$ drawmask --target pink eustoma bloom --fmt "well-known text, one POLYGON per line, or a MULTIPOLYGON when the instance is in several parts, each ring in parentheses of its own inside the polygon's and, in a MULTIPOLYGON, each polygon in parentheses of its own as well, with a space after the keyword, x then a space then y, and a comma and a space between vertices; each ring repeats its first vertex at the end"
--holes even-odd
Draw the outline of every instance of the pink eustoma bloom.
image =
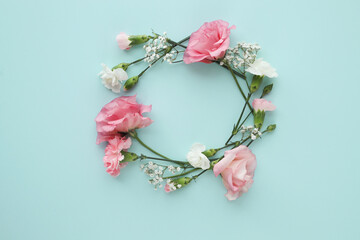
POLYGON ((108 141, 116 136, 121 136, 121 133, 125 133, 130 131, 134 129, 143 128, 151 124, 153 121, 149 118, 142 115, 145 112, 151 112, 151 105, 144 105, 136 103, 136 96, 131 96, 127 97, 123 96, 115 99, 103 107, 95 119, 96 123, 96 129, 98 133, 96 143, 98 144, 104 141, 108 141))
POLYGON ((226 151, 223 159, 216 164, 213 169, 215 176, 221 174, 224 186, 227 190, 226 197, 229 200, 234 200, 241 196, 245 191, 246 193, 253 183, 254 172, 257 164, 255 155, 251 151, 248 147, 241 145, 240 146, 231 150, 226 151))
POLYGON ((204 23, 197 31, 191 34, 188 45, 185 51, 183 59, 184 63, 188 64, 196 62, 211 63, 215 60, 223 58, 229 46, 230 42, 230 30, 235 28, 235 26, 231 26, 229 29, 229 25, 226 21, 220 20, 209 22, 204 23))

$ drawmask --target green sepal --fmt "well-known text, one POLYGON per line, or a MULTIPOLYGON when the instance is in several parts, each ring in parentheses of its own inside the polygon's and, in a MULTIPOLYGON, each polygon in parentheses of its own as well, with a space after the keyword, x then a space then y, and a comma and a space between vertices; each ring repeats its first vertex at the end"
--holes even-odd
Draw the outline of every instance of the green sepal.
POLYGON ((268 94, 272 91, 273 85, 274 84, 270 84, 270 85, 265 86, 263 90, 263 92, 261 96, 261 98, 268 94))
POLYGON ((124 159, 120 162, 131 162, 135 161, 140 157, 137 154, 130 152, 121 151, 121 153, 124 157, 124 159))
POLYGON ((256 92, 259 88, 263 80, 264 76, 262 76, 254 75, 250 86, 250 92, 252 93, 256 92))
POLYGON ((129 90, 134 87, 137 83, 139 78, 139 76, 135 76, 130 78, 125 82, 125 83, 123 87, 125 91, 128 90, 129 90))
POLYGON ((128 39, 131 43, 130 42, 130 46, 133 46, 141 44, 146 42, 150 39, 148 35, 132 35, 128 37, 128 39))
POLYGON ((217 152, 217 150, 215 149, 207 149, 209 150, 204 150, 206 151, 202 152, 206 157, 210 157, 214 156, 217 152))
POLYGON ((121 68, 125 71, 126 71, 130 64, 128 63, 121 63, 117 65, 112 68, 112 70, 114 70, 120 68, 121 68))
POLYGON ((214 169, 213 168, 221 159, 221 158, 214 161, 211 161, 210 165, 210 169, 214 169))
POLYGON ((265 116, 265 112, 261 110, 259 110, 255 112, 254 117, 254 123, 255 129, 256 127, 259 131, 260 130, 264 121, 265 116))

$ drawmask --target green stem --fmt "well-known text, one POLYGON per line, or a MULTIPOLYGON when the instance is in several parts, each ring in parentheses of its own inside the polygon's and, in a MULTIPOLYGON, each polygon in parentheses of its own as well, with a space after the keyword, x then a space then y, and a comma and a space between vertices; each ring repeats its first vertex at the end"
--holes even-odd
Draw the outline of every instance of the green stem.
POLYGON ((216 151, 218 151, 231 146, 235 145, 237 142, 232 142, 234 143, 228 144, 226 142, 225 146, 221 147, 222 148, 217 148, 216 151))
MULTIPOLYGON (((245 80, 246 84, 248 85, 247 81, 246 80, 246 76, 243 74, 233 69, 234 74, 238 76, 244 80, 245 80)), ((224 65, 221 65, 219 61, 213 61, 222 67, 228 69, 228 67, 224 65)), ((248 88, 250 88, 249 85, 248 88)))
POLYGON ((173 45, 178 46, 179 46, 186 49, 188 47, 181 44, 182 43, 188 40, 189 40, 190 36, 187 37, 178 42, 176 42, 168 38, 167 39, 168 42, 173 45))
POLYGON ((251 140, 247 145, 248 148, 254 141, 255 140, 251 140))
POLYGON ((247 103, 247 98, 244 93, 237 79, 235 74, 234 73, 233 69, 227 64, 226 65, 230 72, 239 90, 240 90, 241 94, 246 102, 246 103, 248 106, 251 112, 252 112, 252 108, 248 102, 247 103))
POLYGON ((206 169, 204 170, 198 174, 193 176, 192 175, 192 180, 195 180, 196 179, 208 170, 210 169, 206 169))
POLYGON ((249 92, 248 97, 245 104, 244 105, 242 111, 238 120, 235 126, 235 133, 234 135, 234 130, 231 134, 229 138, 226 142, 225 144, 229 144, 228 143, 232 138, 233 137, 236 135, 239 130, 239 126, 240 126, 243 124, 239 125, 245 110, 247 104, 252 94, 250 93, 249 92))
MULTIPOLYGON (((251 114, 251 112, 248 113, 248 114, 239 126, 240 128, 242 126, 251 114)), ((239 130, 239 129, 238 128, 238 130, 239 130)))
POLYGON ((165 159, 171 160, 171 159, 157 152, 144 143, 137 135, 138 134, 134 131, 128 133, 134 138, 144 147, 153 153, 165 159))
POLYGON ((145 156, 146 155, 141 155, 141 158, 146 159, 151 159, 160 161, 171 162, 176 164, 181 165, 183 166, 188 164, 187 162, 179 161, 171 159, 160 158, 145 156))
POLYGON ((133 64, 135 64, 139 62, 144 60, 146 58, 144 57, 139 59, 138 59, 130 63, 129 62, 129 66, 133 64))
POLYGON ((183 173, 171 176, 165 177, 162 178, 165 179, 180 177, 183 176, 195 171, 200 170, 200 168, 195 168, 193 169, 183 173))

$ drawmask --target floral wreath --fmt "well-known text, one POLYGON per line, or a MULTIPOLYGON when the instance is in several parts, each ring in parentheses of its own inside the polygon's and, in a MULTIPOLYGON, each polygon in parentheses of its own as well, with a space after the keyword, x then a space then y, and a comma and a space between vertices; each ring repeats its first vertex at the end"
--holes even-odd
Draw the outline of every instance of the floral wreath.
POLYGON ((273 78, 278 76, 275 69, 268 63, 256 56, 260 48, 258 44, 240 43, 230 49, 230 30, 235 29, 235 25, 230 27, 228 23, 222 20, 204 23, 198 30, 182 40, 177 42, 170 39, 166 33, 147 35, 128 35, 122 32, 116 36, 117 43, 121 49, 129 49, 137 45, 144 44, 145 56, 130 63, 120 63, 111 69, 102 63, 103 69, 99 75, 105 87, 118 94, 122 87, 125 91, 134 87, 148 70, 158 62, 180 63, 190 64, 195 62, 214 63, 228 70, 245 101, 239 117, 233 127, 229 137, 221 147, 215 148, 206 148, 204 144, 194 143, 186 156, 186 161, 173 159, 156 151, 141 140, 135 129, 147 127, 154 121, 142 114, 151 111, 151 105, 144 105, 137 103, 136 96, 120 96, 104 106, 96 117, 97 143, 108 142, 103 160, 106 172, 115 177, 120 174, 120 169, 124 168, 129 162, 141 161, 140 169, 149 177, 148 182, 153 185, 155 190, 164 187, 165 192, 171 192, 183 188, 195 180, 208 170, 212 170, 215 176, 221 175, 224 185, 227 190, 226 196, 228 200, 235 200, 250 188, 253 182, 254 172, 257 164, 255 156, 248 147, 265 133, 271 132, 276 128, 275 124, 268 125, 266 129, 262 130, 266 112, 275 110, 275 106, 263 97, 271 92, 273 84, 263 87, 262 93, 259 97, 252 100, 252 107, 250 101, 258 91, 262 84, 264 77, 273 78), (155 156, 150 156, 129 152, 133 138, 145 148, 151 151, 155 156), (148 63, 147 67, 137 75, 129 78, 126 72, 129 67, 140 62, 148 63), (253 115, 253 125, 246 126, 245 122, 253 115), (243 90, 239 83, 238 78, 245 82, 247 88, 243 90), (180 55, 184 55, 181 60, 177 60, 180 55), (187 47, 183 44, 188 41, 187 47), (251 81, 247 80, 252 76, 251 81))

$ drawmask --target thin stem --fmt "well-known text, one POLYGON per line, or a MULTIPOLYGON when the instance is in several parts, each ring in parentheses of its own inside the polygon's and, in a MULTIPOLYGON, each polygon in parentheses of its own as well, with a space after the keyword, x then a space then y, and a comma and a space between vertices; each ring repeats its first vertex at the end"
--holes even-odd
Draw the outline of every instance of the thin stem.
POLYGON ((144 143, 137 135, 137 134, 134 130, 133 132, 129 132, 132 137, 134 138, 144 147, 155 154, 165 159, 171 160, 171 159, 157 152, 144 143))
POLYGON ((139 62, 144 60, 146 58, 144 57, 139 59, 138 59, 130 63, 129 62, 129 66, 133 64, 135 64, 139 62))
POLYGON ((194 179, 196 179, 208 170, 210 169, 206 169, 204 170, 198 174, 192 177, 192 179, 196 180, 194 179))
POLYGON ((145 156, 146 155, 141 155, 141 158, 146 159, 151 159, 160 161, 171 162, 179 165, 183 165, 181 166, 188 164, 187 162, 179 161, 171 159, 160 158, 145 156))
POLYGON ((179 63, 183 62, 183 60, 180 60, 172 62, 173 63, 179 63))
POLYGON ((254 141, 255 140, 251 140, 247 145, 248 148, 254 141))
MULTIPOLYGON (((235 70, 233 70, 234 74, 240 77, 241 78, 246 81, 247 85, 248 85, 247 81, 246 80, 246 76, 243 74, 235 70)), ((228 67, 224 65, 221 65, 219 61, 213 61, 222 67, 228 69, 228 67)))
POLYGON ((232 142, 234 143, 228 144, 226 142, 225 146, 224 146, 220 148, 215 149, 218 151, 231 146, 235 145, 237 142, 232 142))
POLYGON ((183 173, 171 176, 165 177, 162 178, 164 179, 174 178, 178 177, 183 176, 195 171, 200 170, 200 168, 195 168, 193 169, 183 173))
MULTIPOLYGON (((248 102, 252 94, 250 93, 249 92, 248 97, 245 104, 244 105, 242 111, 238 120, 235 126, 235 133, 234 135, 234 131, 233 131, 228 139, 225 144, 229 144, 228 143, 232 138, 232 137, 236 135, 239 130, 239 126, 240 126, 243 124, 239 125, 243 115, 244 111, 246 107, 246 105, 248 102)), ((248 114, 247 118, 249 116, 248 114)))
MULTIPOLYGON (((227 64, 226 65, 230 72, 235 82, 243 97, 246 102, 247 100, 247 98, 244 93, 236 77, 232 68, 227 64)), ((252 112, 252 108, 248 102, 245 103, 248 105, 248 106, 251 112, 252 112)))
POLYGON ((173 45, 178 46, 179 46, 186 49, 188 47, 181 44, 182 43, 188 40, 189 40, 190 36, 187 37, 178 42, 176 42, 168 38, 167 39, 168 42, 173 45))
POLYGON ((153 65, 159 60, 165 56, 166 54, 166 52, 163 54, 148 66, 138 75, 140 77, 153 65))
POLYGON ((239 126, 239 127, 242 126, 251 114, 253 112, 249 112, 248 114, 239 126))
POLYGON ((150 67, 150 65, 146 67, 138 76, 139 77, 141 77, 150 67))

